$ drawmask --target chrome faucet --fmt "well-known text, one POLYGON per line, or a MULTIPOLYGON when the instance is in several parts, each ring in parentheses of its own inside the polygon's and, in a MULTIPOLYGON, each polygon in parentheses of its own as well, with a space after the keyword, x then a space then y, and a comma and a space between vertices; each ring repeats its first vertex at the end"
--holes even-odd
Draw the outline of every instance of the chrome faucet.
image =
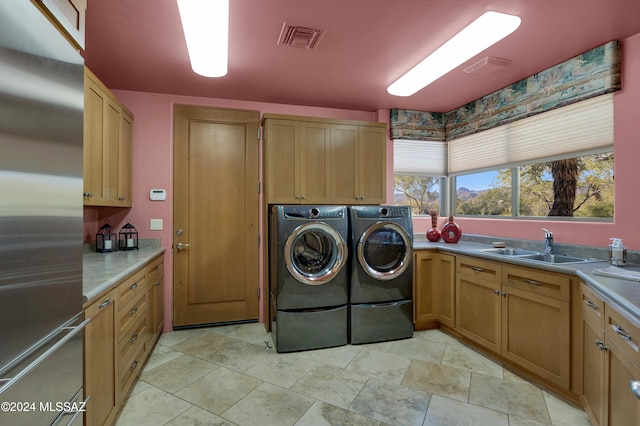
POLYGON ((547 254, 553 254, 554 250, 553 241, 553 233, 547 229, 543 228, 542 229, 545 233, 545 246, 544 253, 547 254))

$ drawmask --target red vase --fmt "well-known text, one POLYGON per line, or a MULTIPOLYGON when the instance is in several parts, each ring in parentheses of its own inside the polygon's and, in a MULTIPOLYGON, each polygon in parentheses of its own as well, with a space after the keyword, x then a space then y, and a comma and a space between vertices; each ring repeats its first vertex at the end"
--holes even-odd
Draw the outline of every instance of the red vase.
POLYGON ((437 222, 438 216, 436 212, 430 212, 431 219, 432 223, 432 227, 426 232, 426 236, 429 241, 434 242, 438 242, 441 238, 441 234, 439 230, 437 228, 437 222))
POLYGON ((448 243, 457 243, 461 237, 462 233, 460 226, 454 222, 453 216, 449 216, 448 222, 443 226, 441 234, 444 241, 448 243))

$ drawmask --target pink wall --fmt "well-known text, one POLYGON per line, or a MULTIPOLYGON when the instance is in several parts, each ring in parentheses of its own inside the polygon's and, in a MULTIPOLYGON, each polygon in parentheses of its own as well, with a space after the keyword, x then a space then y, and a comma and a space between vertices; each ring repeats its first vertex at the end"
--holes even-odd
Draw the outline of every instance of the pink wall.
MULTIPOLYGON (((370 121, 389 122, 389 110, 367 111, 356 111, 287 105, 123 91, 115 90, 115 94, 134 114, 134 207, 130 209, 104 208, 85 208, 85 243, 94 240, 97 229, 106 219, 118 230, 128 217, 140 233, 140 238, 160 238, 167 251, 165 257, 165 318, 172 318, 172 177, 173 105, 180 104, 251 110, 260 112, 370 121), (167 201, 155 202, 149 201, 149 191, 153 188, 167 189, 167 201), (163 219, 164 227, 163 231, 151 231, 148 224, 151 218, 163 219)), ((465 233, 528 239, 541 239, 541 227, 552 229, 557 242, 605 247, 612 236, 624 238, 625 244, 630 250, 640 250, 640 233, 635 222, 640 203, 637 189, 637 161, 640 157, 640 146, 637 142, 636 123, 640 121, 637 103, 640 98, 640 78, 630 76, 640 76, 640 34, 623 41, 623 90, 615 94, 615 151, 616 199, 614 223, 581 223, 535 220, 456 219, 465 233)), ((393 203, 393 148, 390 139, 388 145, 387 185, 388 203, 393 203)), ((414 218, 414 233, 424 233, 430 226, 430 218, 414 218)), ((165 321, 165 331, 171 331, 171 321, 165 321)), ((264 295, 264 283, 260 283, 264 295)))

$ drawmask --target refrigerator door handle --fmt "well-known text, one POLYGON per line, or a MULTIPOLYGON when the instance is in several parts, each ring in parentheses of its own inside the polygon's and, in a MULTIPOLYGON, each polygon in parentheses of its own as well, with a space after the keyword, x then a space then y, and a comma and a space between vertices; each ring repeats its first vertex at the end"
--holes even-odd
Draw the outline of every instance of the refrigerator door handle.
POLYGON ((6 381, 0 388, 0 395, 10 388, 39 365, 61 347, 79 333, 83 331, 84 327, 92 320, 90 318, 85 320, 77 326, 73 327, 64 327, 60 329, 67 331, 71 330, 69 333, 49 348, 31 363, 12 378, 0 378, 0 381, 6 381))

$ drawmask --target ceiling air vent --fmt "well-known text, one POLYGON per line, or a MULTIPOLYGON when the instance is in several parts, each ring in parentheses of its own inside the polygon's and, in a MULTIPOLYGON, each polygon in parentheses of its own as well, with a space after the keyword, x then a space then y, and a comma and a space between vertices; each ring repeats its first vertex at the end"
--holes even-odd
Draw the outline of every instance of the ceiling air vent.
POLYGON ((280 35, 278 40, 278 44, 286 45, 310 49, 316 48, 322 39, 325 33, 325 30, 316 29, 302 26, 289 24, 285 22, 282 27, 280 35))
POLYGON ((498 58, 494 57, 486 57, 468 67, 464 69, 464 72, 471 74, 472 73, 480 75, 487 75, 492 74, 500 70, 504 67, 511 62, 511 60, 498 58))

